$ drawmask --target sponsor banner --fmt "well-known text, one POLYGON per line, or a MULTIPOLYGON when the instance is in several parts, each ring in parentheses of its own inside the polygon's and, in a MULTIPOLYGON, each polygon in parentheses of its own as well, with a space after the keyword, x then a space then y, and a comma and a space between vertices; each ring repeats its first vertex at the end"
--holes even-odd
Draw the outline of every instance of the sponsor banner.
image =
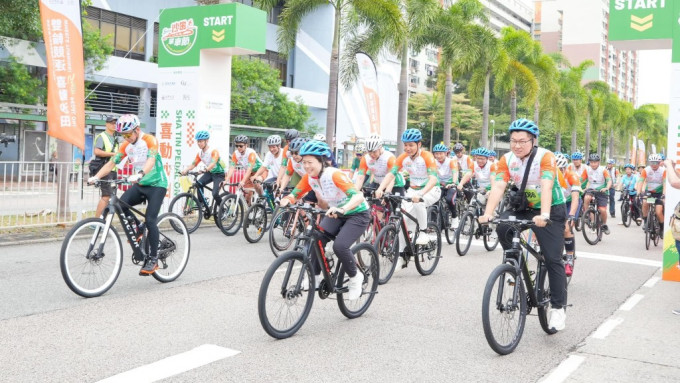
POLYGON ((47 109, 48 135, 70 143, 82 150, 85 148, 84 69, 80 1, 74 0, 40 0, 39 6, 47 59, 47 109))
MULTIPOLYGON (((666 223, 663 244, 663 280, 680 281, 680 274, 678 248, 680 244, 676 242, 671 231, 671 226, 669 223, 676 206, 680 201, 680 190, 674 188, 667 183, 666 186, 666 200, 664 210, 665 214, 664 221, 666 223)), ((667 147, 668 158, 672 160, 677 164, 680 162, 680 63, 672 63, 671 85, 671 95, 669 113, 669 127, 667 147)), ((671 168, 666 171, 673 171, 671 168)))
POLYGON ((364 94, 364 99, 369 117, 370 129, 370 135, 374 134, 381 135, 380 106, 378 88, 377 70, 373 61, 366 53, 357 53, 356 57, 359 69, 359 80, 363 88, 364 94))

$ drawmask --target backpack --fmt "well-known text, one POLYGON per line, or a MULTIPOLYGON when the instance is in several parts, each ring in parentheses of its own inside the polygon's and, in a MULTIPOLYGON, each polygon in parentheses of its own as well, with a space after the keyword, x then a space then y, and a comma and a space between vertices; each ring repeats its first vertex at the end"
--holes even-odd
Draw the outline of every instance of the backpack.
POLYGON ((673 238, 677 241, 680 241, 680 201, 676 206, 672 215, 671 214, 670 227, 673 238))

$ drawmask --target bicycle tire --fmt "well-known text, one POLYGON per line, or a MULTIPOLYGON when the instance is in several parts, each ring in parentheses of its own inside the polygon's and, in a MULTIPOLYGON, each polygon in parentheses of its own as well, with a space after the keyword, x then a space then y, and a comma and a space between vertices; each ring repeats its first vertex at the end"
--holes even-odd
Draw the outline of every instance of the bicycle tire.
POLYGON ((471 245, 472 239, 474 235, 474 222, 475 218, 470 211, 465 212, 460 220, 458 228, 456 234, 456 249, 459 256, 465 256, 467 253, 471 245))
POLYGON ((69 288, 78 295, 87 298, 98 297, 107 292, 115 283, 121 271, 123 260, 122 243, 116 229, 112 226, 107 233, 104 245, 103 257, 93 251, 98 250, 98 244, 106 221, 100 218, 88 218, 77 223, 67 234, 62 244, 60 252, 60 266, 62 277, 69 288), (105 260, 112 260, 106 264, 111 264, 105 278, 93 278, 94 273, 104 270, 102 266, 105 260), (95 286, 84 286, 88 280, 94 283, 104 281, 100 284, 95 286), (77 277, 76 270, 81 275, 86 276, 84 281, 77 277), (80 254, 76 247, 85 248, 84 254, 80 254), (106 257, 108 252, 113 250, 113 256, 106 257), (90 243, 94 243, 93 250, 89 249, 90 243))
POLYGON ((267 215, 265 206, 260 204, 254 204, 248 208, 244 217, 243 232, 246 239, 249 243, 257 243, 264 235, 267 225, 267 215))
POLYGON ((455 231, 453 228, 453 217, 447 206, 445 212, 441 215, 440 215, 444 233, 444 237, 445 237, 448 244, 452 245, 455 241, 455 231))
POLYGON ((586 210, 584 216, 583 214, 582 231, 583 235, 586 242, 591 245, 596 245, 599 241, 598 228, 599 216, 599 212, 591 208, 586 210), (591 237, 592 234, 595 237, 591 237))
POLYGON ((220 228, 223 233, 228 236, 233 236, 239 231, 242 226, 245 208, 245 204, 242 198, 237 201, 237 198, 236 194, 229 194, 223 198, 218 211, 219 217, 218 219, 221 221, 220 228))
POLYGON ((647 229, 645 232, 645 244, 646 250, 649 250, 651 241, 651 231, 650 227, 653 222, 651 216, 655 213, 650 210, 648 213, 647 222, 647 229))
POLYGON ((314 283, 311 268, 306 256, 302 253, 297 251, 287 251, 274 260, 263 277, 258 296, 258 315, 262 326, 266 333, 277 339, 285 339, 296 333, 305 322, 310 312, 314 299, 314 289, 302 290, 302 279, 307 278, 308 287, 314 283), (273 323, 282 314, 291 314, 292 307, 299 302, 303 304, 301 310, 293 310, 299 312, 299 317, 291 321, 286 318, 283 324, 273 323), (277 272, 283 265, 286 272, 277 272), (268 305, 272 306, 272 310, 268 310, 268 305), (270 312, 274 317, 270 319, 269 314, 270 312), (270 293, 269 286, 273 286, 270 293))
POLYGON ((274 256, 277 257, 284 252, 290 249, 291 245, 294 243, 297 233, 304 231, 304 228, 299 220, 295 227, 292 227, 293 219, 295 212, 285 209, 280 209, 278 213, 272 218, 272 226, 269 232, 269 240, 270 248, 274 256), (283 217, 285 213, 289 215, 287 217, 283 217), (290 230, 287 234, 288 228, 290 230))
POLYGON ((621 214, 623 226, 627 228, 630 227, 632 220, 632 213, 630 210, 630 206, 628 201, 626 200, 625 199, 621 205, 621 214))
MULTIPOLYGON (((203 210, 196 196, 190 193, 180 193, 171 200, 168 211, 177 215, 183 220, 189 233, 195 232, 201 224, 203 217, 203 210)), ((176 228, 177 230, 182 228, 176 228)))
POLYGON ((523 332, 527 314, 527 300, 522 279, 518 277, 515 268, 508 264, 500 264, 492 271, 485 286, 482 305, 482 321, 485 337, 490 347, 498 354, 505 355, 512 353, 520 342, 523 332), (502 320, 508 323, 516 319, 516 323, 511 324, 516 329, 510 339, 503 340, 499 337, 511 326, 503 326, 503 330, 499 330, 497 335, 492 326, 492 322, 497 323, 502 320), (518 295, 516 299, 519 307, 506 304, 518 295), (501 316, 498 320, 492 320, 492 314, 497 313, 501 316), (494 291, 497 286, 498 290, 494 291))
MULTIPOLYGON (((213 219, 215 224, 221 231, 222 229, 222 220, 220 219, 219 210, 219 204, 215 207, 216 211, 214 212, 213 219)), ((224 192, 219 195, 221 201, 223 201, 229 194, 230 193, 224 192)))
MULTIPOLYGON (((364 280, 362 286, 362 293, 358 300, 351 301, 343 298, 343 293, 338 293, 337 300, 338 306, 343 315, 349 319, 353 319, 363 315, 371 304, 376 294, 379 281, 379 260, 375 249, 370 243, 361 243, 352 247, 351 251, 357 262, 358 272, 364 273, 364 280)), ((339 289, 350 279, 345 280, 344 268, 341 268, 338 275, 337 283, 339 289)))
POLYGON ((436 224, 441 231, 442 228, 440 220, 440 216, 438 206, 438 204, 434 204, 430 206, 429 206, 426 211, 427 212, 428 222, 429 223, 431 222, 436 224))
POLYGON ((379 261, 380 265, 379 270, 379 284, 382 285, 388 282, 391 278, 395 271, 399 254, 399 237, 396 226, 393 224, 389 224, 383 227, 376 238, 375 247, 379 255, 379 261))
POLYGON ((551 293, 550 291, 548 274, 546 265, 541 264, 540 274, 537 279, 538 287, 537 292, 538 306, 537 308, 538 316, 541 327, 547 334, 552 335, 558 331, 549 327, 548 313, 550 306, 551 293))
POLYGON ((417 271, 423 276, 431 275, 436 268, 441 257, 441 233, 438 227, 435 223, 429 223, 425 232, 420 234, 421 235, 425 234, 431 237, 435 236, 435 240, 430 240, 428 245, 425 246, 421 245, 416 245, 415 264, 417 271), (436 249, 431 247, 436 245, 436 249))
POLYGON ((574 229, 578 232, 580 232, 582 230, 583 218, 583 213, 579 214, 577 219, 574 222, 574 229))
POLYGON ((489 230, 483 236, 483 240, 484 246, 487 251, 494 251, 499 243, 499 237, 495 229, 491 224, 484 230, 489 230))
POLYGON ((159 240, 158 261, 159 268, 151 275, 158 281, 164 283, 175 281, 183 272, 187 266, 190 255, 190 238, 188 230, 180 217, 173 213, 165 213, 158 217, 159 240))

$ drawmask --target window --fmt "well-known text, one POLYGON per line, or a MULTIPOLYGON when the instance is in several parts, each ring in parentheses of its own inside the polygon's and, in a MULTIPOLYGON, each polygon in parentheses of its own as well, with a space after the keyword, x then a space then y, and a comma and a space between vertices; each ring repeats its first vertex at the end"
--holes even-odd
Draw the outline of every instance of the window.
POLYGON ((418 68, 419 64, 419 62, 418 61, 413 59, 409 59, 410 67, 413 68, 418 68))
POLYGON ((417 87, 417 86, 420 82, 418 77, 416 76, 410 76, 409 82, 410 80, 410 86, 413 87, 417 87))
POLYGON ((438 54, 438 53, 436 50, 432 49, 426 49, 426 53, 428 61, 437 62, 438 54))
POLYGON ((282 86, 286 86, 287 66, 287 60, 282 57, 279 53, 273 51, 267 50, 265 54, 259 55, 251 55, 247 56, 247 59, 252 60, 258 60, 262 61, 266 63, 271 67, 279 71, 279 77, 281 81, 282 86))
MULTIPOLYGON (((267 16, 267 23, 274 24, 278 25, 278 20, 281 13, 283 9, 284 0, 280 0, 272 9, 267 16)), ((236 2, 241 3, 245 5, 257 8, 257 7, 252 0, 234 0, 231 2, 236 2)))
POLYGON ((158 51, 159 31, 159 23, 155 21, 153 29, 154 28, 153 33, 154 31, 153 41, 153 45, 152 56, 155 62, 157 62, 158 55, 158 51))
MULTIPOLYGON (((121 57, 126 57, 138 60, 145 60, 146 46, 145 36, 147 23, 146 20, 117 13, 93 7, 88 7, 85 19, 90 25, 99 30, 102 36, 110 36, 114 49, 113 55, 121 57)), ((154 41, 156 55, 157 53, 157 37, 154 41)))

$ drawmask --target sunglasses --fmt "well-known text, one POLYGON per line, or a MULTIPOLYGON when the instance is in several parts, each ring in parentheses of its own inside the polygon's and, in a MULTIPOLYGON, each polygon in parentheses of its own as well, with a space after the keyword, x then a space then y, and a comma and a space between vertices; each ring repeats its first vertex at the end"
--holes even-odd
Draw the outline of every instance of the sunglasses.
POLYGON ((235 145, 236 148, 241 148, 246 146, 242 144, 241 144, 239 145, 235 145))
POLYGON ((127 134, 122 134, 122 137, 125 139, 132 137, 132 135, 135 133, 125 133, 127 134))
POLYGON ((297 151, 290 151, 291 155, 295 156, 298 155, 299 152, 297 151))

